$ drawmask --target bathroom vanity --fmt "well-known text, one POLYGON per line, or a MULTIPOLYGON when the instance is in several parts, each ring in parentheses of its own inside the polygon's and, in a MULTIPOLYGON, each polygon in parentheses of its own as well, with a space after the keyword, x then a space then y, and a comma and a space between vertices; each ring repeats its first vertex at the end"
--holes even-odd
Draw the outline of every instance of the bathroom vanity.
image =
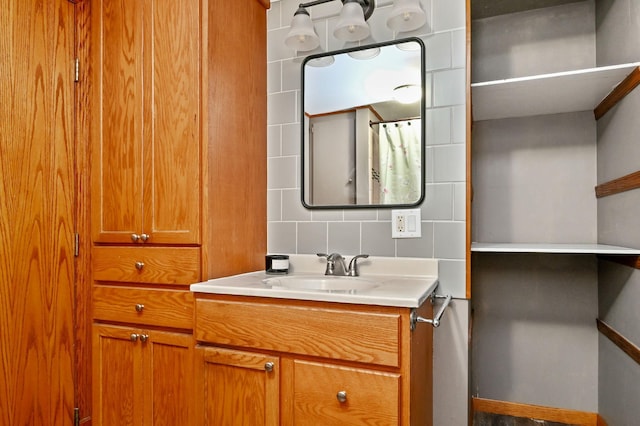
POLYGON ((233 417, 234 423, 262 425, 432 425, 432 369, 433 327, 428 324, 416 325, 415 317, 431 318, 433 307, 429 297, 437 288, 437 262, 433 272, 422 276, 372 275, 366 264, 375 264, 376 260, 364 264, 362 277, 335 277, 340 284, 327 280, 330 287, 344 284, 345 280, 373 283, 373 287, 360 290, 338 289, 300 289, 302 283, 322 281, 321 263, 314 276, 299 270, 281 280, 260 272, 213 280, 190 286, 195 295, 195 312, 197 424, 208 425, 227 424, 233 417), (276 283, 288 280, 299 283, 287 288, 276 283))

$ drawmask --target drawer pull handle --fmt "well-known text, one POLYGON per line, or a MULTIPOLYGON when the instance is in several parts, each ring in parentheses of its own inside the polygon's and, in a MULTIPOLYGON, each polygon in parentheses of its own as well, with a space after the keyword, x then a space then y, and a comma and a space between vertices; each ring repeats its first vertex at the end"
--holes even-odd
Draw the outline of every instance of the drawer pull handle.
POLYGON ((130 340, 133 342, 136 342, 137 341, 139 336, 137 335, 139 334, 132 333, 130 336, 130 340))
POLYGON ((142 312, 144 308, 144 304, 136 304, 135 306, 135 310, 138 312, 142 312))
POLYGON ((148 341, 149 337, 149 335, 143 334, 142 334, 138 337, 140 337, 140 341, 144 343, 148 341))
POLYGON ((144 268, 144 263, 140 261, 136 261, 138 262, 135 262, 135 268, 140 271, 144 268))
POLYGON ((265 371, 268 372, 272 372, 274 370, 274 366, 275 366, 273 362, 266 362, 264 366, 265 371))
POLYGON ((140 239, 140 235, 133 233, 132 235, 131 233, 131 238, 133 242, 136 242, 140 239))
POLYGON ((140 239, 144 242, 145 242, 151 237, 148 234, 144 233, 140 235, 140 239))
POLYGON ((341 403, 343 403, 347 402, 347 392, 345 391, 339 391, 336 396, 337 400, 341 403))

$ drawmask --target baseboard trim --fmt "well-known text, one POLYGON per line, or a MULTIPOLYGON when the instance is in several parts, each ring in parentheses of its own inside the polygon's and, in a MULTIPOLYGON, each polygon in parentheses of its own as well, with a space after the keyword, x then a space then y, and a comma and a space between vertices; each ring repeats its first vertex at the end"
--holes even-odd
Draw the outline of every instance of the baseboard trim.
POLYGON ((534 418, 539 420, 584 426, 607 426, 605 421, 596 413, 586 412, 574 410, 534 405, 472 397, 472 407, 474 412, 480 412, 519 417, 534 418))

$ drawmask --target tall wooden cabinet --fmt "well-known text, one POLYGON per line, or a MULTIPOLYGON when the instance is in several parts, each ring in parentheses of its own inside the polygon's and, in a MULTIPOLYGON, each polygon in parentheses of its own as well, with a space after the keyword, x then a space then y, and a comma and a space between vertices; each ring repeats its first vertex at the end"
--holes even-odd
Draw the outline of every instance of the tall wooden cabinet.
POLYGON ((188 285, 209 278, 262 269, 266 250, 266 14, 269 1, 149 0, 138 1, 96 0, 90 6, 90 92, 91 206, 93 302, 93 424, 192 424, 191 392, 184 386, 192 385, 193 341, 193 300, 188 285), (122 391, 128 382, 132 387, 122 391))

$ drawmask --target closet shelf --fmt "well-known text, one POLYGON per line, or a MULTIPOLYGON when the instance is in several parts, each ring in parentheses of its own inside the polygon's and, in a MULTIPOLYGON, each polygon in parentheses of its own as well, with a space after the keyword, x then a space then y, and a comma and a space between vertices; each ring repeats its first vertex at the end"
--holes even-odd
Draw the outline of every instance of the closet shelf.
POLYGON ((471 84, 472 94, 473 117, 474 121, 584 111, 594 110, 605 97, 636 68, 640 66, 640 62, 626 64, 547 74, 475 83, 471 84))
POLYGON ((613 255, 640 255, 640 249, 635 249, 624 247, 601 244, 540 243, 482 243, 474 242, 471 246, 471 252, 498 253, 539 253, 562 254, 590 254, 613 255))

